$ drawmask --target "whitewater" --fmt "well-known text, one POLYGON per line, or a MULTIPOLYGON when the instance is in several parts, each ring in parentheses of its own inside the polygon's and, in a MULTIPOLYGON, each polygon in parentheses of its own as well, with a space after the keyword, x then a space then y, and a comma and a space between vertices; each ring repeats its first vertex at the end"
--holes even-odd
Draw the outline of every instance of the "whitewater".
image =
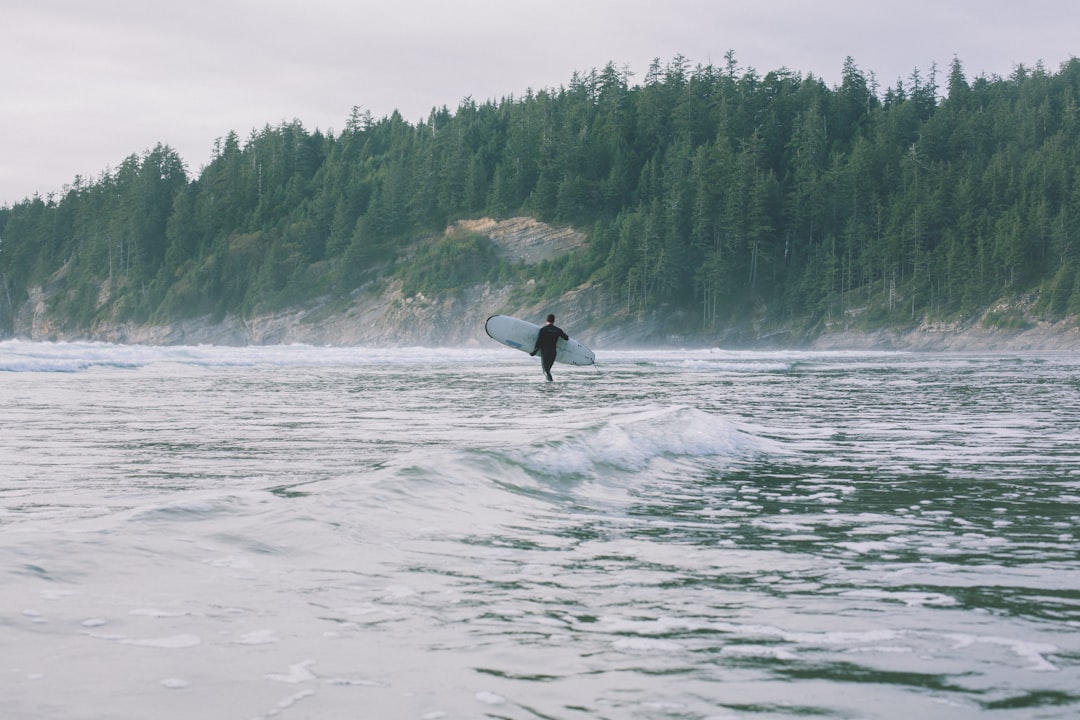
POLYGON ((1073 718, 1080 713, 1080 361, 1072 354, 968 354, 597 349, 597 367, 554 366, 555 383, 544 382, 537 359, 494 345, 470 349, 329 347, 156 347, 7 340, 0 346, 0 716, 13 719, 516 718, 1073 718))

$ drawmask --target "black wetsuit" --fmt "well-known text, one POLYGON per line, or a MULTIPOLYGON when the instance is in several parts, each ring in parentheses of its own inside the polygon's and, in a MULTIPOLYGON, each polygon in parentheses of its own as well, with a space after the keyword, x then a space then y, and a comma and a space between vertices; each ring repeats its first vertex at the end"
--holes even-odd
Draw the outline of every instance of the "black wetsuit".
POLYGON ((540 328, 535 346, 532 355, 539 351, 542 359, 542 368, 548 380, 552 379, 550 370, 555 360, 557 351, 557 344, 559 339, 570 340, 565 332, 553 324, 549 323, 540 328))

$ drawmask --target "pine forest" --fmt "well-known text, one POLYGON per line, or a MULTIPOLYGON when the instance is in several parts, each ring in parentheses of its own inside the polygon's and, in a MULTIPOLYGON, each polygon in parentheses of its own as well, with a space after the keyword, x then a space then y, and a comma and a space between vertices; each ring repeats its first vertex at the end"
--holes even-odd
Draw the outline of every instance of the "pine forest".
MULTIPOLYGON (((357 105, 340 132, 307 130, 298 120, 222 137, 197 175, 167 144, 132 155, 94 179, 77 178, 60 192, 0 208, 0 336, 12 334, 15 315, 32 288, 50 288, 50 309, 70 328, 91 329, 104 319, 150 323, 200 316, 252 315, 399 280, 406 294, 445 295, 479 283, 518 283, 534 277, 533 293, 553 297, 587 283, 603 288, 613 321, 660 313, 684 331, 705 337, 752 320, 766 326, 812 329, 843 315, 871 327, 972 316, 1005 298, 1030 297, 1037 316, 1053 320, 1080 315, 1080 60, 1072 59, 1057 70, 1017 66, 1009 77, 966 77, 959 58, 944 72, 934 67, 884 87, 849 58, 834 88, 811 74, 740 68, 731 52, 721 66, 655 61, 641 78, 615 65, 573 75, 565 86, 481 103, 467 97, 453 110, 442 106, 414 124, 395 114, 377 119, 357 105), (459 219, 520 216, 578 229, 588 238, 584 249, 527 269, 498 256, 483 235, 443 232, 459 219)), ((1024 319, 1002 311, 990 321, 1007 325, 1024 319)))

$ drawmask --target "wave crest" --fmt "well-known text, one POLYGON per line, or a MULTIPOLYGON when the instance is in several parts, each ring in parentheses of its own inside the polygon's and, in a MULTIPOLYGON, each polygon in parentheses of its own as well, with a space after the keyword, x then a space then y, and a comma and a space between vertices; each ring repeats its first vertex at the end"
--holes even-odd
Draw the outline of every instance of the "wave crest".
POLYGON ((612 471, 639 472, 659 460, 690 461, 701 459, 733 459, 769 450, 770 442, 745 430, 729 419, 690 407, 675 407, 642 411, 553 439, 536 443, 521 451, 507 452, 509 458, 536 473, 560 476, 590 476, 612 471))

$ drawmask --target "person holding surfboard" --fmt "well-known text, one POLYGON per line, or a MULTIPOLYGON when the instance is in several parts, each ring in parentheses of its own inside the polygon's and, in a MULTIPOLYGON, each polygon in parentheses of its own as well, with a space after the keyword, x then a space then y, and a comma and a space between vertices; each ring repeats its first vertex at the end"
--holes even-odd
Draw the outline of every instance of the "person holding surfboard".
MULTIPOLYGON (((541 326, 528 321, 504 315, 491 315, 485 323, 485 330, 488 336, 507 347, 532 355, 543 349, 540 340, 541 326)), ((560 363, 579 366, 595 365, 595 353, 574 338, 563 340, 566 336, 557 328, 553 328, 557 334, 552 336, 554 360, 560 363)), ((552 315, 549 325, 554 324, 552 315)))
POLYGON ((548 314, 545 325, 540 328, 534 348, 530 355, 534 357, 539 350, 541 354, 543 372, 548 382, 553 380, 550 370, 556 358, 557 350, 557 344, 560 338, 569 342, 569 338, 565 332, 554 324, 555 320, 554 314, 548 314))

